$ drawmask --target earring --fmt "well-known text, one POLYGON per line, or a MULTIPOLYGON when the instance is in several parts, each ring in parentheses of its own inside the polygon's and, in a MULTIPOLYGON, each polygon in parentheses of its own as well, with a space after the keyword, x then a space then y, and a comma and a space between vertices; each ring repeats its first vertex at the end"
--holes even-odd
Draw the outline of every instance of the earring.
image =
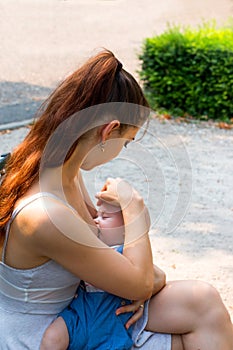
POLYGON ((103 153, 105 150, 105 146, 104 142, 101 142, 100 144, 100 148, 103 153))

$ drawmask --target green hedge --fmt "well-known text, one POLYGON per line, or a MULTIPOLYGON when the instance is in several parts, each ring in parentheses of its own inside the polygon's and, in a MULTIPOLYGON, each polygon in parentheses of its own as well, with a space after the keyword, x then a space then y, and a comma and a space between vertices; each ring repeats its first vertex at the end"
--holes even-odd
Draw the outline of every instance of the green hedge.
POLYGON ((162 34, 154 37, 145 39, 143 43, 142 52, 139 56, 141 63, 141 71, 139 72, 144 88, 146 94, 153 109, 165 109, 175 116, 179 116, 187 114, 199 118, 204 116, 209 118, 227 120, 233 117, 233 26, 221 28, 217 28, 214 24, 205 24, 197 29, 183 28, 182 30, 179 26, 170 27, 162 34))

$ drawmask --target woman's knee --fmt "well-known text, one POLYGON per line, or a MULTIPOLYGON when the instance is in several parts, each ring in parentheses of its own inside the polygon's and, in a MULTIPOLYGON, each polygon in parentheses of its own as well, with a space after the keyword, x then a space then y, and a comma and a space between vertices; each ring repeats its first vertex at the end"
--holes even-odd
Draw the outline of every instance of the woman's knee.
POLYGON ((207 317, 209 322, 214 323, 221 323, 229 320, 229 315, 218 291, 211 284, 204 282, 198 281, 192 288, 193 303, 192 307, 197 317, 198 322, 206 322, 207 317))
POLYGON ((213 286, 205 282, 188 280, 190 281, 174 281, 168 282, 164 288, 156 295, 151 300, 149 306, 149 317, 147 325, 147 330, 160 332, 181 334, 193 332, 198 329, 207 327, 216 329, 216 325, 222 322, 226 325, 229 320, 229 316, 218 292, 213 286))
POLYGON ((197 311, 202 313, 211 306, 215 304, 216 302, 218 303, 220 299, 219 293, 217 291, 211 284, 205 282, 199 281, 195 281, 191 289, 191 294, 194 305, 193 305, 197 311))

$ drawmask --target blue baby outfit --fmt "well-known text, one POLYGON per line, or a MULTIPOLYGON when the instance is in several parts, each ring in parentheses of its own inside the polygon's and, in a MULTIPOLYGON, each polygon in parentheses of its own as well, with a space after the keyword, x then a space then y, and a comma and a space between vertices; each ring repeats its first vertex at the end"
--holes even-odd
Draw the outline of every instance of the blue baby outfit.
POLYGON ((133 345, 132 337, 132 326, 127 330, 124 326, 133 313, 124 313, 117 316, 115 313, 117 308, 130 303, 130 301, 103 291, 89 291, 85 290, 84 284, 80 284, 76 296, 68 307, 63 310, 58 316, 61 316, 64 320, 68 329, 70 342, 69 345, 68 350, 75 350, 79 349, 92 350, 96 349, 101 350, 124 350, 131 349, 133 345))

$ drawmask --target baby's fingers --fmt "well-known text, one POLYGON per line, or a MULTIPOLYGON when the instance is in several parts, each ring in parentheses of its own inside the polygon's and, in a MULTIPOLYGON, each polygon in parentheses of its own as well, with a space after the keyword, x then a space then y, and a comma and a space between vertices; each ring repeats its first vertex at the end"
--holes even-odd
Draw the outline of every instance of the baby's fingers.
POLYGON ((125 305, 121 307, 116 310, 116 315, 118 315, 124 313, 130 312, 134 312, 136 311, 135 308, 134 304, 129 304, 125 305))
POLYGON ((116 315, 119 315, 123 313, 132 312, 134 313, 132 317, 128 320, 125 326, 126 328, 127 329, 137 321, 143 314, 144 304, 140 304, 138 303, 140 302, 136 301, 131 304, 126 305, 121 307, 116 310, 116 315))
POLYGON ((129 319, 125 325, 125 328, 128 329, 129 329, 129 327, 135 323, 142 317, 143 313, 143 309, 141 307, 139 310, 138 308, 138 312, 137 310, 130 319, 129 319))

